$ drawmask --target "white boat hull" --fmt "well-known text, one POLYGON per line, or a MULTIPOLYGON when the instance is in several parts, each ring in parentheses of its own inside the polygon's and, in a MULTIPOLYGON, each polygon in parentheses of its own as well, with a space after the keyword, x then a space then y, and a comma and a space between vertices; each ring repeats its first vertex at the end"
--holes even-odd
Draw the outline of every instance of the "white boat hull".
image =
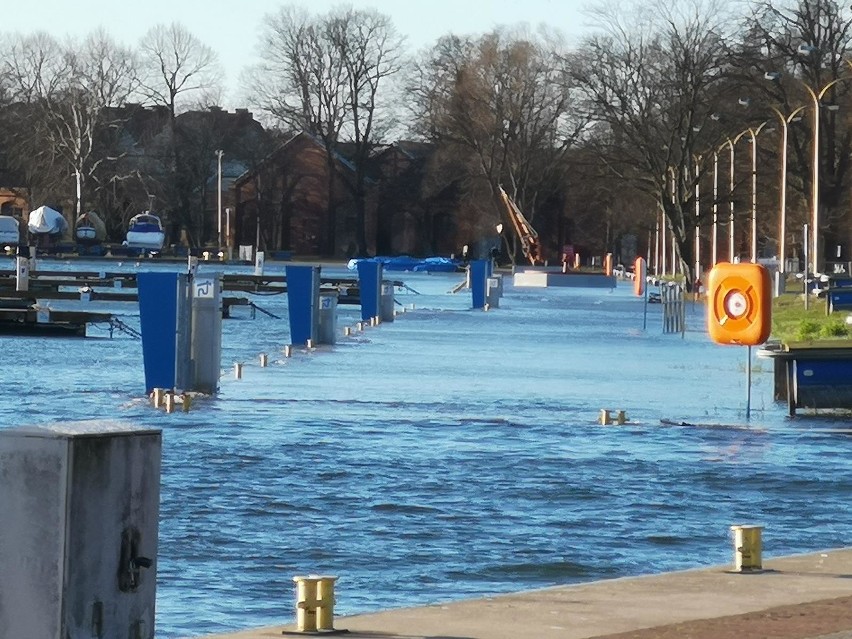
POLYGON ((97 234, 97 230, 93 227, 77 227, 76 232, 76 236, 78 240, 83 241, 94 241, 98 239, 97 234))
POLYGON ((165 236, 163 232, 151 231, 138 232, 136 231, 127 231, 126 243, 129 248, 139 248, 155 250, 159 250, 163 247, 165 236))

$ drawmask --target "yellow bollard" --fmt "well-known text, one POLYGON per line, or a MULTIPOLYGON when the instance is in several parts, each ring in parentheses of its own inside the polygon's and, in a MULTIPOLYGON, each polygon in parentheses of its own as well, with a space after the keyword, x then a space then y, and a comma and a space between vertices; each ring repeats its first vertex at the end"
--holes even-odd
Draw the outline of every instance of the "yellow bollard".
POLYGON ((240 379, 242 378, 242 367, 243 367, 242 363, 235 363, 234 366, 234 373, 235 379, 239 380, 240 379))
POLYGON ((314 348, 314 343, 312 339, 308 339, 307 341, 306 339, 306 347, 309 351, 310 350, 314 348))
POLYGON ((292 355, 292 345, 285 345, 283 351, 284 357, 289 359, 292 355))
POLYGON ((165 395, 165 411, 170 414, 174 412, 175 404, 175 400, 173 392, 167 392, 165 395))
POLYGON ((748 525, 732 525, 731 530, 734 534, 734 572, 758 571, 762 570, 762 526, 748 525))
POLYGON ((332 576, 309 575, 292 577, 296 587, 296 622, 298 632, 334 632, 334 585, 338 577, 332 576))
POLYGON ((622 425, 626 423, 627 421, 626 412, 623 410, 618 410, 616 416, 616 422, 618 425, 622 425))
POLYGON ((608 425, 612 424, 612 420, 611 415, 609 410, 605 409, 600 409, 599 424, 604 425, 608 425))
POLYGON ((344 328, 344 336, 350 336, 351 332, 351 328, 347 326, 345 327, 344 328))
POLYGON ((189 412, 191 408, 192 400, 192 396, 188 393, 182 393, 182 404, 183 412, 189 412))
POLYGON ((296 585, 296 612, 297 630, 300 632, 317 632, 317 608, 319 603, 317 595, 317 578, 313 576, 296 576, 292 578, 296 585))
POLYGON ((164 400, 164 389, 160 388, 154 388, 152 394, 152 400, 154 408, 159 408, 163 406, 164 400))
POLYGON ((260 356, 260 366, 263 367, 267 367, 268 365, 268 355, 265 353, 261 353, 260 356))
POLYGON ((336 576, 319 576, 317 586, 317 594, 319 601, 319 607, 317 615, 317 630, 321 632, 333 631, 335 594, 334 596, 334 591, 336 576))

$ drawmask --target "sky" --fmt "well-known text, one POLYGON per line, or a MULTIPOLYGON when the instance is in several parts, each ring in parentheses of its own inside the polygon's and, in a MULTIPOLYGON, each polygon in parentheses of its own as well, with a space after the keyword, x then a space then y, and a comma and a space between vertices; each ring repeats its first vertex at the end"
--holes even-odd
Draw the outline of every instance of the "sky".
POLYGON ((93 0, 42 0, 19 2, 8 0, 10 5, 4 12, 0 34, 13 32, 26 33, 43 30, 57 37, 82 37, 101 25, 116 39, 125 44, 136 44, 150 27, 163 23, 179 22, 198 38, 217 52, 225 74, 223 105, 232 108, 240 106, 239 75, 244 68, 258 60, 255 43, 265 15, 274 12, 285 4, 299 5, 314 13, 321 14, 344 3, 357 8, 373 8, 390 16, 400 34, 406 37, 411 52, 426 47, 446 33, 477 34, 486 32, 497 26, 525 23, 533 29, 542 24, 562 31, 570 41, 578 39, 588 22, 581 9, 587 4, 585 0, 355 0, 345 3, 334 0, 296 0, 289 2, 270 0, 205 0, 144 0, 136 2, 93 0))

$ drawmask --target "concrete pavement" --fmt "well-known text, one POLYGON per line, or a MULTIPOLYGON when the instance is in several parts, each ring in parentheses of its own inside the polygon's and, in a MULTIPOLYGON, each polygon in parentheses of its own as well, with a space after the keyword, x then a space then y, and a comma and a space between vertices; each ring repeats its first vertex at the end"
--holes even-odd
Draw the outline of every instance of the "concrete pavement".
MULTIPOLYGON (((762 573, 734 574, 728 566, 601 581, 429 606, 395 609, 377 613, 335 618, 335 629, 348 630, 349 638, 418 639, 583 639, 616 636, 620 639, 721 639, 728 637, 773 637, 788 639, 852 639, 852 548, 832 550, 780 558, 764 558, 762 573)), ((208 636, 207 639, 265 639, 282 636, 282 630, 295 630, 294 626, 281 626, 208 636)))

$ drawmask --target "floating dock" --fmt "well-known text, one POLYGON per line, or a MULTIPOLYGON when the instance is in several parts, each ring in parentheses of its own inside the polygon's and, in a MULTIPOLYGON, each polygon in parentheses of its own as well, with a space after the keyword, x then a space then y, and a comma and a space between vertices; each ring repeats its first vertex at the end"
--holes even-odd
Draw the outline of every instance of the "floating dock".
POLYGON ((757 351, 760 357, 774 359, 774 395, 776 400, 787 402, 789 415, 794 416, 798 408, 825 409, 852 409, 852 343, 848 340, 827 340, 769 346, 757 351))
POLYGON ((553 267, 536 268, 532 267, 526 267, 513 273, 513 283, 514 287, 533 287, 537 288, 552 287, 606 288, 616 288, 616 277, 602 272, 598 273, 593 272, 571 271, 564 273, 559 268, 553 267))
MULTIPOLYGON (((43 303, 51 301, 108 302, 138 303, 136 273, 80 271, 41 271, 29 273, 26 291, 17 290, 16 272, 0 272, 0 334, 19 334, 65 336, 85 336, 86 325, 90 323, 112 323, 116 320, 112 314, 88 310, 60 311, 41 307, 43 303)), ((286 275, 221 274, 223 290, 238 293, 265 295, 287 294, 286 275)), ((359 281, 354 278, 320 278, 323 289, 338 291, 338 304, 360 305, 359 281)), ((231 295, 222 298, 223 318, 231 317, 232 307, 250 306, 253 318, 257 310, 265 312, 245 295, 231 295)), ((402 282, 393 281, 393 286, 404 286, 402 282)))

